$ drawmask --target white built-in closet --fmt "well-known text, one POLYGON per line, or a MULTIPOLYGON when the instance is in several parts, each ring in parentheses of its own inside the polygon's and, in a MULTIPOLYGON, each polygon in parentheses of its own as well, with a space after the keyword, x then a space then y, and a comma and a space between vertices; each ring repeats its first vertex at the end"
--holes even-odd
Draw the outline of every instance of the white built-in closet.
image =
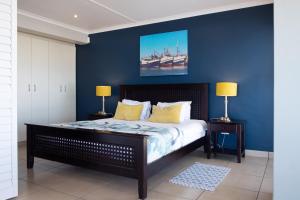
POLYGON ((76 96, 75 91, 76 49, 74 44, 67 43, 46 38, 36 36, 19 32, 18 35, 18 140, 21 141, 26 139, 26 127, 23 123, 46 124, 74 121, 76 117, 76 96))

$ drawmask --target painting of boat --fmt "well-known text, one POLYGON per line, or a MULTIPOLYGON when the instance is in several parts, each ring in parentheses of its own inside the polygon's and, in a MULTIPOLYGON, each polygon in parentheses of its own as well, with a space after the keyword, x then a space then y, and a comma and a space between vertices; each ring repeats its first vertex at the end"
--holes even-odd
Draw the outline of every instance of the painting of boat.
POLYGON ((183 75, 187 74, 188 66, 188 59, 187 46, 188 44, 187 39, 187 30, 178 31, 165 33, 155 34, 143 36, 140 37, 140 76, 152 76, 175 75, 183 75))
POLYGON ((142 59, 141 58, 140 64, 141 68, 146 69, 155 69, 159 68, 160 64, 160 58, 156 53, 155 51, 150 57, 146 57, 142 59))

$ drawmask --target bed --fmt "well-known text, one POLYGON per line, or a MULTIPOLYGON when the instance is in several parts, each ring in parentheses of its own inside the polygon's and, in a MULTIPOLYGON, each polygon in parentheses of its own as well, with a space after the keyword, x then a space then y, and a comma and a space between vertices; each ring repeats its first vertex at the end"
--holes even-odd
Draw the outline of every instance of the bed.
MULTIPOLYGON (((108 128, 99 130, 94 128, 88 128, 80 126, 56 125, 47 125, 27 124, 27 168, 32 168, 34 164, 34 157, 37 157, 60 162, 93 169, 128 177, 134 178, 138 180, 138 194, 140 199, 145 199, 147 196, 147 179, 172 162, 192 151, 204 145, 206 149, 207 139, 202 129, 196 138, 176 146, 170 150, 166 150, 163 154, 159 155, 153 154, 154 156, 148 154, 150 136, 146 133, 133 134, 131 131, 123 132, 108 128)), ((191 110, 191 119, 208 121, 208 84, 204 83, 199 84, 176 84, 144 85, 120 85, 120 99, 126 98, 141 101, 151 101, 152 105, 158 102, 192 101, 191 110)), ((113 119, 95 121, 91 124, 100 124, 113 119)))

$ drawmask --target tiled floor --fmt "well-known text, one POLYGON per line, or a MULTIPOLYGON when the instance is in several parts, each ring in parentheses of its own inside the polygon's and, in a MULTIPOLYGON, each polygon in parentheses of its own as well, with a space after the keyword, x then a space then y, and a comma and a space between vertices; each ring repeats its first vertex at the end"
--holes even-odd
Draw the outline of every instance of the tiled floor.
MULTIPOLYGON (((148 199, 155 200, 272 200, 273 161, 266 158, 246 157, 241 164, 235 163, 235 158, 232 156, 218 155, 217 158, 208 160, 201 151, 195 151, 173 164, 167 167, 148 181, 148 199), (198 162, 230 167, 231 171, 225 179, 214 192, 206 191, 178 186, 167 182, 172 176, 177 175, 180 171, 193 164, 194 162, 198 162)), ((35 159, 35 164, 32 170, 26 170, 26 150, 24 145, 19 145, 19 197, 16 199, 25 200, 125 200, 129 199, 132 200, 137 199, 137 180, 107 174, 41 159, 35 159)))

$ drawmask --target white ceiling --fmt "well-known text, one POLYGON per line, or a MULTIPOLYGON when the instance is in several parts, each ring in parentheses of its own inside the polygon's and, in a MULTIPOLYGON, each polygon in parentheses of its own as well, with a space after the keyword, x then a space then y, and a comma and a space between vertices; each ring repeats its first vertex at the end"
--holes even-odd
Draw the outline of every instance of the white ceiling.
POLYGON ((43 17, 43 19, 48 19, 55 23, 73 28, 88 33, 100 32, 102 31, 136 25, 187 17, 196 15, 200 12, 212 12, 215 8, 216 12, 228 9, 228 10, 241 7, 246 7, 264 4, 273 2, 270 0, 18 0, 18 6, 19 12, 26 13, 31 16, 35 16, 43 17), (73 18, 74 14, 78 15, 77 19, 73 18))

